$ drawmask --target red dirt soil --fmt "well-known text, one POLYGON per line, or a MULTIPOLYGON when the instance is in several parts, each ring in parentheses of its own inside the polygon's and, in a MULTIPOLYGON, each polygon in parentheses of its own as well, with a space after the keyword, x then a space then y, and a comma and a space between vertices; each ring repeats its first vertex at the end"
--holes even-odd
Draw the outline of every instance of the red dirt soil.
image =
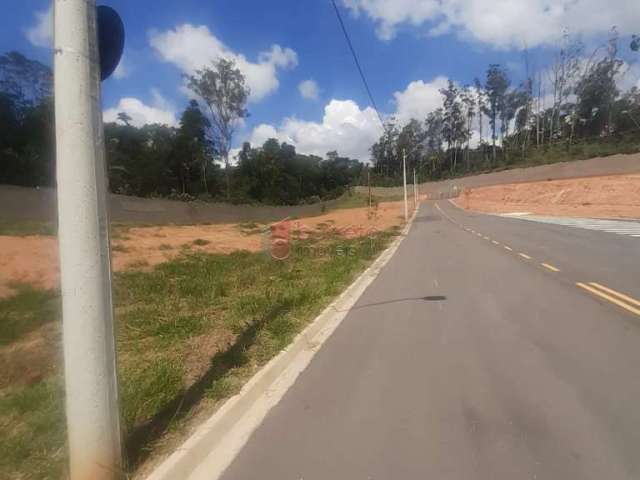
MULTIPOLYGON (((262 231, 267 225, 260 225, 223 224, 219 225, 167 226, 131 228, 111 242, 114 271, 147 268, 172 259, 185 251, 227 254, 237 250, 258 251, 263 247, 262 231)), ((0 236, 0 298, 6 298, 15 293, 11 288, 12 283, 26 283, 42 289, 57 288, 59 280, 57 237, 45 236, 0 236)), ((384 230, 402 223, 402 202, 386 202, 380 204, 374 215, 369 215, 369 208, 359 208, 335 210, 325 214, 291 221, 291 228, 303 232, 330 229, 347 237, 365 235, 373 229, 384 230)))
POLYGON ((640 218, 640 174, 573 179, 501 185, 465 189, 459 198, 455 200, 456 204, 468 210, 489 213, 506 213, 525 212, 542 215, 574 217, 607 218, 640 218))

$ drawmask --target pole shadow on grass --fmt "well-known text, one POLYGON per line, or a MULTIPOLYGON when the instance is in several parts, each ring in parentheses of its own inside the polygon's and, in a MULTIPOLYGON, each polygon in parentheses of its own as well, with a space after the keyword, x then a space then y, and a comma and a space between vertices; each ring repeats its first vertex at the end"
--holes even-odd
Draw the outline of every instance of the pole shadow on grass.
POLYGON ((245 354, 246 350, 255 343, 259 333, 268 326, 270 322, 288 311, 292 307, 288 302, 276 306, 242 332, 227 350, 216 353, 211 359, 209 370, 196 382, 185 391, 173 399, 159 412, 146 422, 132 429, 125 437, 125 450, 130 471, 133 471, 149 457, 152 452, 154 442, 160 439, 173 423, 188 414, 194 406, 200 402, 214 382, 224 377, 230 370, 244 365, 249 361, 249 357, 245 354))

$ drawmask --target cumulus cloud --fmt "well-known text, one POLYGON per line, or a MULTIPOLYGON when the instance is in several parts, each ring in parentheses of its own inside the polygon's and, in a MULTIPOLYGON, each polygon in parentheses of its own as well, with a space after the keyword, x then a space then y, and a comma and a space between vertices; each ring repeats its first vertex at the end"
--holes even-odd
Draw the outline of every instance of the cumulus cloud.
POLYGON ((36 12, 35 15, 36 19, 35 24, 29 27, 25 30, 25 34, 30 43, 39 47, 49 47, 52 45, 53 33, 53 4, 51 4, 49 8, 43 11, 36 12))
POLYGON ((299 84, 298 88, 300 93, 303 98, 311 100, 317 100, 319 97, 319 88, 317 84, 314 80, 309 79, 304 81, 299 84))
POLYGON ((219 58, 226 58, 234 61, 245 76, 247 85, 251 89, 250 101, 257 102, 277 90, 279 86, 278 70, 292 68, 296 66, 298 62, 297 54, 292 49, 274 45, 268 50, 260 53, 256 62, 249 61, 243 54, 234 52, 210 32, 207 26, 201 25, 182 24, 173 29, 163 32, 152 31, 149 36, 150 44, 164 61, 174 64, 184 72, 189 74, 207 65, 219 58))
POLYGON ((382 129, 375 111, 369 107, 362 109, 352 100, 339 100, 333 99, 325 106, 323 119, 321 123, 300 120, 295 118, 286 118, 279 127, 266 124, 262 124, 254 128, 250 138, 251 145, 260 146, 269 138, 276 138, 280 141, 294 145, 300 153, 324 156, 328 151, 337 150, 343 155, 363 160, 369 159, 369 147, 376 142, 382 133, 382 129))
POLYGON ((624 0, 609 0, 604 9, 601 0, 389 0, 343 0, 343 4, 356 15, 365 14, 376 23, 378 36, 385 41, 394 37, 399 26, 403 25, 424 26, 432 36, 452 32, 473 42, 481 42, 499 48, 522 48, 525 44, 531 47, 553 43, 561 36, 564 29, 587 36, 605 33, 615 24, 621 33, 634 33, 640 23, 640 10, 635 2, 624 0))
POLYGON ((131 122, 132 126, 141 127, 147 124, 162 124, 170 126, 177 126, 176 111, 174 106, 163 97, 157 89, 151 89, 152 102, 150 106, 146 104, 138 98, 132 97, 121 98, 119 102, 115 107, 108 109, 103 112, 103 118, 105 122, 114 122, 118 121, 117 117, 119 112, 125 112, 132 118, 131 122))
POLYGON ((426 83, 421 80, 411 82, 404 91, 398 91, 394 93, 396 105, 396 117, 400 123, 404 123, 408 121, 412 118, 423 119, 431 112, 442 106, 442 96, 439 90, 447 87, 448 79, 440 75, 430 82, 426 83))

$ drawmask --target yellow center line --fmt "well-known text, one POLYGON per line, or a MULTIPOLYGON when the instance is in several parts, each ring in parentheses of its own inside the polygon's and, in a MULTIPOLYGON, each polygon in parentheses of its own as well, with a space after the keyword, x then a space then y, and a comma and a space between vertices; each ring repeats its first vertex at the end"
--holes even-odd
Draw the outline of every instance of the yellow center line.
POLYGON ((520 256, 528 260, 530 260, 533 258, 524 253, 519 253, 520 256))
POLYGON ((640 301, 636 300, 636 299, 626 295, 604 286, 595 282, 589 282, 589 286, 590 285, 606 292, 628 302, 637 306, 640 306, 640 301))
POLYGON ((550 264, 544 263, 540 264, 547 269, 554 272, 559 272, 560 270, 556 267, 550 264))
POLYGON ((580 283, 576 283, 577 286, 594 294, 630 312, 640 316, 640 309, 635 308, 607 294, 602 292, 591 286, 578 282, 580 283))
POLYGON ((513 251, 514 250, 510 247, 506 245, 503 245, 504 248, 509 251, 513 251))

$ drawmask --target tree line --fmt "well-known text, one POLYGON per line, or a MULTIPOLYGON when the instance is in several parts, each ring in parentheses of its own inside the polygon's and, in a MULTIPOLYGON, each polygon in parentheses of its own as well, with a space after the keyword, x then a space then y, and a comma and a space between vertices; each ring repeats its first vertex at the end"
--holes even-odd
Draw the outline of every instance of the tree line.
MULTIPOLYGON (((249 92, 242 74, 232 61, 221 59, 185 78, 194 96, 182 113, 177 127, 155 124, 136 127, 127 113, 119 112, 117 122, 106 123, 104 128, 109 187, 113 193, 147 197, 154 196, 188 200, 196 198, 244 203, 295 204, 337 198, 351 186, 362 181, 365 165, 360 162, 329 151, 325 158, 297 153, 293 146, 270 139, 262 147, 244 144, 235 162, 230 157, 235 128, 248 114, 246 107, 249 92)), ((10 52, 0 56, 0 183, 28 186, 55 186, 55 150, 52 75, 50 68, 17 52, 10 52)))
MULTIPOLYGON (((375 182, 379 185, 398 184, 401 180, 403 155, 410 170, 415 168, 423 179, 428 178, 434 180, 507 167, 511 165, 538 163, 638 150, 638 136, 640 132, 640 90, 635 86, 621 93, 616 81, 624 66, 618 50, 619 36, 614 27, 606 42, 587 55, 584 44, 566 33, 550 65, 545 71, 531 72, 527 52, 524 52, 525 80, 514 87, 507 69, 497 63, 489 65, 482 80, 477 77, 469 84, 460 86, 450 80, 445 88, 441 89, 442 106, 421 119, 412 119, 401 126, 394 118, 387 120, 382 137, 370 148, 375 182)), ((640 50, 640 37, 633 35, 630 47, 634 51, 640 50)))

